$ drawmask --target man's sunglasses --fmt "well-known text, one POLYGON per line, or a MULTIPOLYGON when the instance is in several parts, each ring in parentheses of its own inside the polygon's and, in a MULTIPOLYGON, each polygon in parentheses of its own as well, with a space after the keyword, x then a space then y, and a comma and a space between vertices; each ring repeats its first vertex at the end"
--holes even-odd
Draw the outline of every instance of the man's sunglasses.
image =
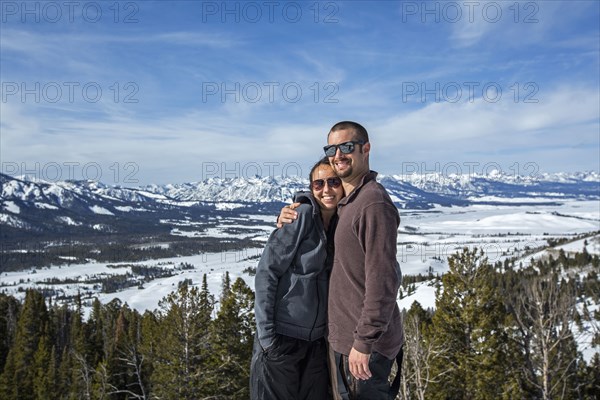
POLYGON ((330 188, 336 188, 340 187, 341 183, 341 182, 340 178, 336 177, 332 178, 327 178, 326 180, 322 179, 318 179, 314 180, 311 182, 311 186, 313 190, 322 190, 324 187, 326 182, 330 188))
POLYGON ((348 141, 350 142, 340 143, 342 144, 324 146, 323 148, 326 156, 331 157, 335 156, 338 148, 344 154, 349 154, 354 152, 355 145, 362 145, 366 142, 362 141, 348 141))

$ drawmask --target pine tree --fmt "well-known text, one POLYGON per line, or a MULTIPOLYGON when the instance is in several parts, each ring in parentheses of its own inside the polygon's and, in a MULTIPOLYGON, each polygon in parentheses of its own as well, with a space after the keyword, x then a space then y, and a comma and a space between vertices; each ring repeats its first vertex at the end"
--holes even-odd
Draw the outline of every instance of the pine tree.
POLYGON ((140 399, 144 399, 148 398, 149 377, 149 364, 142 352, 141 342, 142 340, 142 316, 136 310, 132 310, 129 326, 128 338, 128 342, 121 359, 128 367, 128 377, 129 375, 128 385, 126 389, 129 394, 135 393, 135 398, 140 399))
POLYGON ((116 318, 113 330, 107 339, 110 345, 107 349, 109 356, 95 366, 92 392, 94 397, 110 396, 111 399, 146 399, 148 385, 144 357, 141 353, 141 318, 138 312, 129 308, 127 304, 123 304, 120 309, 116 318))
POLYGON ((502 382, 506 382, 505 375, 506 363, 506 340, 503 327, 506 315, 500 295, 494 284, 496 271, 488 263, 482 251, 465 249, 460 253, 449 256, 449 272, 442 277, 443 287, 436 292, 436 311, 433 316, 434 340, 437 346, 447 349, 443 357, 436 358, 432 370, 434 375, 445 375, 438 383, 432 384, 432 399, 479 399, 484 400, 501 398, 506 389, 502 382))
POLYGON ((520 281, 520 287, 515 288, 520 295, 512 299, 514 303, 512 307, 514 318, 521 334, 515 338, 525 350, 524 375, 534 391, 536 397, 546 400, 574 391, 576 385, 572 379, 576 373, 577 352, 573 332, 571 328, 576 310, 576 297, 574 285, 560 282, 557 273, 534 275, 520 281))
POLYGON ((156 312, 145 311, 140 320, 140 333, 139 352, 144 361, 143 368, 143 372, 146 378, 145 379, 146 398, 153 398, 152 394, 152 389, 154 385, 155 376, 154 371, 159 359, 160 354, 157 354, 158 347, 162 341, 163 332, 160 329, 159 321, 156 312))
POLYGON ((96 366, 104 358, 104 325, 102 315, 102 305, 96 297, 92 304, 92 308, 87 323, 87 331, 88 353, 91 364, 96 366))
POLYGON ((401 391, 403 399, 413 399, 424 400, 428 398, 428 388, 431 382, 440 383, 443 379, 443 374, 436 376, 432 376, 432 359, 439 357, 443 357, 445 352, 444 348, 438 347, 432 339, 431 331, 432 327, 431 315, 421 307, 419 303, 415 301, 409 310, 404 316, 404 333, 405 341, 403 349, 404 353, 403 365, 401 370, 402 376, 402 384, 401 391))
MULTIPOLYGON (((128 378, 128 367, 124 359, 128 358, 131 342, 129 338, 129 328, 131 315, 131 311, 125 303, 120 309, 117 316, 114 327, 112 345, 110 351, 110 356, 107 360, 107 370, 109 374, 109 380, 115 392, 126 389, 129 383, 128 378)), ((135 344, 132 349, 136 349, 135 344)))
POLYGON ((34 356, 34 361, 32 367, 35 372, 34 387, 35 393, 35 397, 40 400, 49 400, 57 398, 57 389, 55 384, 56 380, 55 371, 53 367, 54 362, 52 350, 50 347, 50 339, 45 331, 40 339, 38 348, 34 356))
POLYGON ((210 318, 212 313, 214 309, 215 302, 214 297, 210 292, 208 288, 207 275, 203 274, 202 284, 200 294, 200 299, 201 315, 208 320, 203 322, 208 326, 210 322, 210 318))
POLYGON ((0 375, 2 374, 10 348, 12 347, 17 327, 17 317, 20 311, 20 304, 14 297, 0 294, 0 375))
POLYGON ((212 353, 211 364, 214 369, 214 380, 216 393, 220 393, 228 399, 245 399, 249 398, 248 386, 250 363, 252 351, 253 335, 255 330, 254 309, 254 294, 241 278, 237 278, 233 285, 229 288, 225 285, 221 297, 220 308, 212 325, 211 343, 213 349, 212 353))
POLYGON ((227 296, 231 289, 231 281, 230 276, 228 271, 226 271, 222 279, 221 296, 222 298, 227 296))
POLYGON ((34 384, 36 377, 36 372, 33 367, 36 353, 38 349, 40 341, 45 334, 48 322, 48 314, 44 299, 41 293, 33 290, 28 290, 25 299, 22 310, 18 318, 17 327, 14 342, 8 354, 5 369, 0 380, 0 393, 5 399, 32 400, 36 398, 34 384))
POLYGON ((580 380, 582 384, 579 390, 579 398, 586 399, 596 399, 600 398, 600 353, 596 352, 590 361, 589 365, 585 366, 580 380))
POLYGON ((70 399, 77 398, 76 393, 72 393, 73 383, 73 371, 74 363, 71 354, 70 350, 68 348, 64 348, 61 354, 58 372, 58 382, 59 390, 62 395, 61 398, 64 399, 70 399))
POLYGON ((532 271, 519 269, 506 271, 503 274, 497 275, 499 288, 504 302, 507 315, 505 320, 504 329, 508 338, 506 354, 507 361, 504 386, 505 388, 502 398, 508 400, 526 398, 535 398, 535 391, 528 382, 528 380, 524 373, 527 358, 526 354, 530 353, 531 349, 523 345, 519 338, 522 333, 518 325, 513 318, 512 305, 515 299, 520 297, 518 289, 519 283, 525 276, 529 275, 532 271))
POLYGON ((206 395, 207 385, 207 361, 210 351, 208 347, 207 333, 209 328, 205 323, 210 320, 211 310, 207 310, 200 306, 202 301, 198 288, 189 286, 189 282, 185 282, 179 286, 177 291, 170 294, 160 301, 158 316, 158 336, 154 338, 156 344, 153 350, 153 382, 152 391, 154 396, 159 398, 186 399, 193 400, 201 398, 206 395))
POLYGON ((69 356, 73 362, 72 379, 72 385, 70 388, 70 393, 72 398, 91 400, 93 397, 93 387, 95 375, 95 368, 90 359, 87 328, 83 321, 83 312, 80 293, 78 293, 75 300, 76 305, 75 310, 70 312, 70 327, 69 356))

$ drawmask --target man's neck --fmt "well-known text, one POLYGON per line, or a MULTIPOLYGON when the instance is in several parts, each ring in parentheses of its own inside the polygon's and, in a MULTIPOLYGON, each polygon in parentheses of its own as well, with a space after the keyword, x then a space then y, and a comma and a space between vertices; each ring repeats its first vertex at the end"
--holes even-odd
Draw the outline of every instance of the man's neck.
POLYGON ((370 171, 368 170, 363 173, 355 177, 348 180, 342 178, 342 183, 346 196, 348 196, 362 181, 364 177, 370 171))

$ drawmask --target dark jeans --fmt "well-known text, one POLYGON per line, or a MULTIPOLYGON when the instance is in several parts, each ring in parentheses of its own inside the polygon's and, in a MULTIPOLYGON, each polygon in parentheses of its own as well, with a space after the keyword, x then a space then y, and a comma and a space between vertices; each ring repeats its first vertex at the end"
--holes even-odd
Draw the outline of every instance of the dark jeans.
MULTIPOLYGON (((350 373, 348 361, 348 356, 335 352, 335 361, 337 368, 337 373, 338 391, 343 400, 389 400, 394 399, 398 392, 395 384, 392 388, 388 380, 394 360, 390 360, 376 352, 372 353, 369 360, 369 366, 372 376, 367 380, 358 380, 350 373)), ((402 356, 400 352, 396 359, 398 363, 398 370, 397 375, 400 375, 402 356)))
POLYGON ((329 376, 327 362, 327 351, 326 342, 324 338, 309 342, 278 334, 273 345, 264 351, 255 336, 250 377, 251 400, 328 400, 328 390, 329 376))

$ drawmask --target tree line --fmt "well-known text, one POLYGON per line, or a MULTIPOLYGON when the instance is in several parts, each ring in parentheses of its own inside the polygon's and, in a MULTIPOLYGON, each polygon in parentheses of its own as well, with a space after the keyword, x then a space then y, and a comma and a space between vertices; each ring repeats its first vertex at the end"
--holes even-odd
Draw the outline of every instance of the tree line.
POLYGON ((556 399, 575 400, 600 398, 600 312, 597 307, 600 302, 599 259, 584 251, 568 258, 562 249, 556 258, 532 260, 527 268, 514 269, 514 262, 490 264, 481 251, 466 249, 449 257, 449 272, 443 275, 436 291, 436 310, 424 310, 417 301, 404 314, 405 343, 404 350, 405 360, 402 371, 401 399, 482 399, 556 399), (578 349, 578 342, 584 340, 597 350, 588 363, 578 349))
MULTIPOLYGON (((254 294, 240 277, 232 283, 226 272, 218 299, 209 293, 205 274, 199 287, 188 280, 181 282, 176 290, 161 300, 157 310, 140 313, 118 300, 105 304, 95 300, 87 317, 79 300, 75 306, 53 304, 39 291, 28 290, 22 303, 9 295, 0 295, 0 398, 9 400, 116 399, 248 399, 249 369, 255 325, 253 312, 254 294)), ((582 335, 587 335, 591 344, 600 347, 598 257, 583 252, 571 257, 559 252, 558 257, 534 260, 526 268, 517 268, 505 263, 490 264, 481 251, 465 249, 449 257, 449 272, 442 275, 436 293, 436 310, 425 310, 416 302, 404 314, 405 342, 400 399, 595 399, 600 397, 600 356, 597 352, 588 362, 576 346, 582 335)))
POLYGON ((141 314, 116 299, 107 304, 94 301, 89 317, 84 321, 81 303, 76 307, 48 305, 40 292, 32 290, 28 291, 22 304, 10 296, 0 294, 0 398, 17 400, 104 399, 248 399, 249 364, 255 327, 253 313, 254 294, 240 277, 232 284, 227 273, 223 281, 221 296, 217 302, 209 292, 205 274, 200 287, 193 286, 187 280, 180 283, 178 289, 161 300, 158 309, 141 314))
POLYGON ((131 235, 110 235, 103 237, 93 238, 89 237, 81 238, 75 237, 45 241, 12 242, 7 240, 0 244, 0 273, 26 269, 87 262, 91 259, 100 262, 132 262, 188 256, 209 253, 241 252, 252 248, 261 249, 263 245, 249 238, 229 238, 225 240, 212 237, 192 238, 170 235, 148 236, 131 238, 131 235))

